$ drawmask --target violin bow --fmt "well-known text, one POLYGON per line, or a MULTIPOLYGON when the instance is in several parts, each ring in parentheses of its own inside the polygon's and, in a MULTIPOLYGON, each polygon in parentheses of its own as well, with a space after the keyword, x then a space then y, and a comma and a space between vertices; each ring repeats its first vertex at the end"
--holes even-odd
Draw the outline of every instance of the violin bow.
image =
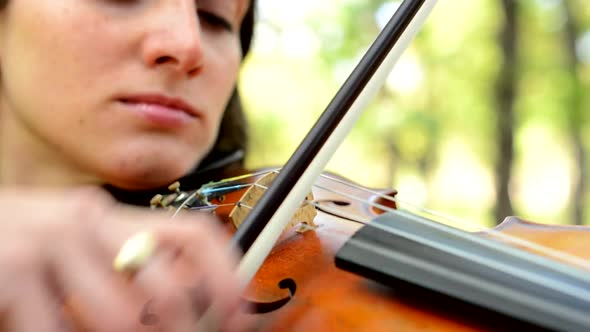
MULTIPOLYGON (((434 8, 437 0, 404 0, 374 42, 278 175, 237 230, 232 240, 232 246, 242 250, 244 254, 237 271, 243 290, 248 285, 270 252, 293 215, 335 152, 383 83, 402 54, 416 35, 434 8)), ((441 262, 433 268, 444 268, 445 263, 460 263, 467 268, 456 273, 459 277, 434 279, 434 270, 423 269, 420 274, 422 286, 437 284, 439 291, 449 290, 459 280, 483 274, 474 287, 468 288, 471 293, 470 302, 503 311, 507 308, 513 311, 512 316, 554 329, 587 330, 590 326, 590 319, 586 317, 590 303, 587 299, 589 278, 580 275, 579 271, 557 264, 549 265, 541 258, 504 247, 492 247, 486 240, 470 238, 458 244, 473 250, 475 241, 486 257, 501 257, 512 265, 482 266, 474 264, 480 262, 456 259, 446 253, 456 249, 457 244, 444 242, 451 232, 413 216, 403 214, 395 221, 400 232, 404 234, 421 234, 420 243, 428 241, 444 248, 439 251, 431 250, 435 257, 427 262, 441 262), (537 289, 541 294, 523 291, 510 293, 539 283, 548 285, 537 289), (509 268, 517 272, 513 274, 504 274, 494 279, 487 277, 509 268), (541 276, 526 272, 526 268, 541 272, 541 276), (524 306, 523 298, 537 299, 524 306), (538 283, 520 282, 535 278, 538 283), (563 283, 564 287, 552 287, 563 283), (493 292, 498 288, 505 292, 493 292)), ((401 266, 410 271, 413 266, 401 264, 403 260, 390 260, 375 267, 367 263, 376 252, 364 252, 361 261, 365 270, 371 272, 395 266, 398 274, 401 266)), ((349 251, 338 253, 336 259, 337 265, 356 264, 359 260, 344 261, 343 256, 360 256, 353 246, 357 241, 344 247, 349 251)), ((385 215, 371 224, 384 227, 365 227, 359 234, 388 230, 385 215)), ((419 263, 432 257, 414 257, 412 261, 419 263)), ((410 280, 417 279, 415 273, 406 275, 410 280)))
MULTIPOLYGON (((414 38, 430 14, 437 0, 404 0, 345 82, 307 135, 240 226, 232 238, 231 247, 244 253, 237 270, 241 290, 245 289, 266 258, 289 221, 330 159, 354 125, 362 112, 384 82, 398 60, 414 38)), ((197 327, 199 331, 218 331, 217 324, 222 318, 213 304, 198 322, 197 327)))
POLYGON ((266 258, 289 221, 332 156, 353 127, 367 105, 382 86, 396 63, 421 28, 433 9, 437 0, 404 0, 322 114, 273 182, 240 226, 232 239, 232 246, 241 250, 244 254, 237 271, 243 289, 247 286, 266 258))

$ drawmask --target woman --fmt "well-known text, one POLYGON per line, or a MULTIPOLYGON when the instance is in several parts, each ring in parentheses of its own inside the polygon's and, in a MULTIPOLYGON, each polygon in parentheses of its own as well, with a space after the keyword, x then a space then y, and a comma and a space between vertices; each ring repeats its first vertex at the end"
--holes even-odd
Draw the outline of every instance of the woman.
POLYGON ((184 176, 192 180, 206 175, 204 170, 243 147, 243 138, 228 129, 240 121, 239 101, 235 87, 240 64, 248 48, 252 31, 252 2, 244 0, 4 0, 0 14, 0 165, 2 222, 0 229, 0 308, 3 329, 14 331, 60 331, 81 327, 95 331, 192 331, 206 307, 215 301, 222 329, 239 332, 242 321, 237 283, 232 273, 238 253, 227 253, 227 238, 207 216, 182 217, 171 221, 168 216, 115 203, 101 188, 106 188, 119 199, 132 203, 143 203, 152 193, 184 176), (155 253, 129 281, 127 275, 112 268, 113 261, 126 241, 137 233, 152 235, 158 245, 155 253), (69 308, 64 315, 64 300, 69 308))

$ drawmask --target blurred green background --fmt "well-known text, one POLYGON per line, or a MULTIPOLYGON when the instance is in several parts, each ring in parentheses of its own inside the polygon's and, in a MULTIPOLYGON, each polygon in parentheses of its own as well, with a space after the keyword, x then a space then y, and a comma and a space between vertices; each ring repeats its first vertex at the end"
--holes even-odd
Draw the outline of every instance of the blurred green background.
MULTIPOLYGON (((393 70, 387 82, 328 165, 328 169, 367 187, 397 189, 401 200, 479 225, 493 226, 509 214, 539 222, 561 224, 590 224, 589 165, 590 132, 588 117, 590 106, 590 2, 586 0, 440 0, 427 23, 393 70)), ((253 50, 241 74, 240 88, 245 100, 251 140, 247 165, 252 168, 284 164, 319 116, 399 3, 373 0, 261 0, 258 7, 259 18, 253 50)))

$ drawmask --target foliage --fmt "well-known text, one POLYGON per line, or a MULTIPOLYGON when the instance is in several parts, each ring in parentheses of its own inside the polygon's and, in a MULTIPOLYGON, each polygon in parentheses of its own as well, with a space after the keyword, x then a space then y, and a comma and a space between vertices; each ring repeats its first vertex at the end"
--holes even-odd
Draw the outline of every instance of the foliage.
MULTIPOLYGON (((494 85, 503 64, 497 38, 504 16, 497 0, 455 0, 439 2, 428 22, 396 67, 387 83, 333 158, 328 169, 369 187, 396 188, 403 200, 483 225, 493 225, 492 209, 495 203, 494 162, 503 158, 495 154, 497 141, 494 127, 497 119, 494 85)), ((284 164, 380 30, 379 19, 396 4, 378 0, 287 1, 269 0, 260 2, 261 20, 258 27, 253 53, 243 71, 240 86, 245 98, 251 130, 252 146, 248 164, 252 167, 284 164)), ((518 34, 518 90, 515 125, 515 160, 510 194, 518 216, 551 224, 571 221, 572 190, 578 173, 571 138, 572 92, 590 90, 590 7, 585 0, 571 1, 578 30, 580 67, 575 74, 568 68, 564 29, 566 18, 561 0, 522 0, 520 4, 518 34), (573 80, 573 75, 578 75, 580 82, 573 80)), ((584 128, 588 126, 587 112, 578 112, 574 121, 584 128)), ((588 109, 588 93, 583 93, 583 109, 588 109)), ((584 145, 586 149, 590 135, 584 134, 584 145)))

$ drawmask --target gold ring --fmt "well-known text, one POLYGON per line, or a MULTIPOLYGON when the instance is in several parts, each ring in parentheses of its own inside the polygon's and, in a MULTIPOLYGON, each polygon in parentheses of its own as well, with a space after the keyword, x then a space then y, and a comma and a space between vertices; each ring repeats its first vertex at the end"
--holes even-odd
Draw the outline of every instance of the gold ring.
POLYGON ((113 267, 115 271, 122 272, 129 272, 133 273, 145 265, 148 260, 154 255, 157 245, 156 237, 154 233, 150 231, 142 231, 130 237, 123 245, 113 262, 113 267))

